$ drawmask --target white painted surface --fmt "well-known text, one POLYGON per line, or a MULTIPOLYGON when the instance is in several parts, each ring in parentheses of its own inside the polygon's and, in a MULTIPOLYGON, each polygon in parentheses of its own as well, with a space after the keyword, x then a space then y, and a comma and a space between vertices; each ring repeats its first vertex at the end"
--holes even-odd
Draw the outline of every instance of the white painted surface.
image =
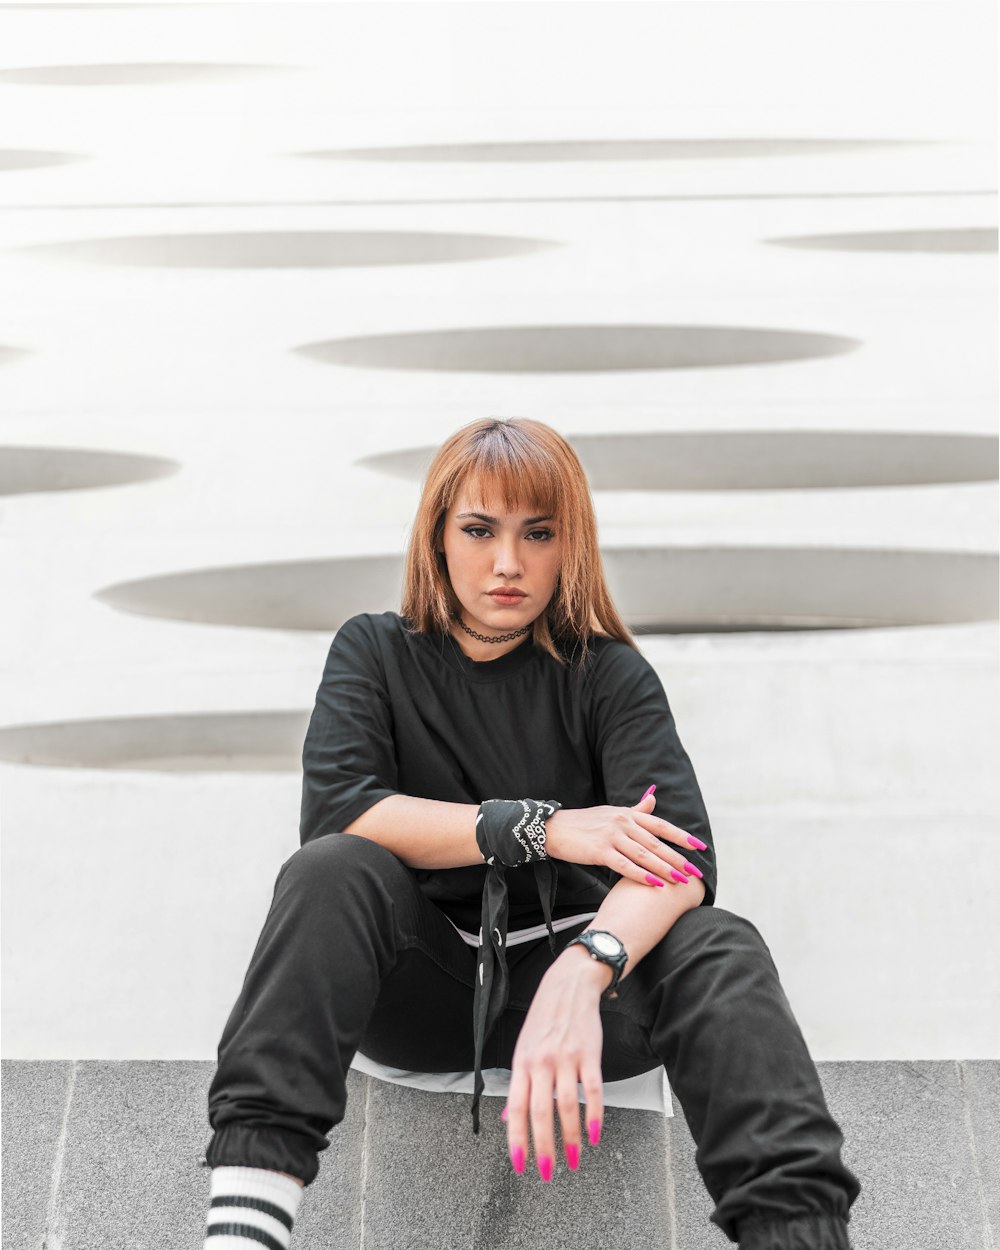
MULTIPOLYGON (((0 343, 32 353, 1 366, 4 445, 117 450, 176 458, 180 473, 132 485, 11 496, 0 501, 0 718, 3 726, 113 716, 310 709, 330 634, 207 625, 123 613, 92 597, 115 582, 187 569, 402 551, 419 488, 353 463, 374 452, 434 443, 480 415, 532 415, 568 434, 662 430, 858 430, 997 433, 996 254, 851 253, 772 247, 767 239, 834 232, 995 226, 993 8, 987 4, 704 3, 549 6, 543 23, 532 5, 263 5, 5 14, 5 66, 104 63, 111 43, 122 62, 189 60, 293 66, 213 83, 77 88, 0 84, 1 145, 87 153, 89 162, 0 173, 0 282, 18 294, 0 310, 0 343), (477 373, 322 366, 292 349, 335 338, 483 325, 730 325, 848 336, 861 344, 848 354, 792 363, 625 372, 477 373), (98 265, 26 249, 100 237, 253 230, 455 231, 554 240, 559 248, 509 259, 348 269, 176 269, 98 265), (759 158, 591 162, 372 162, 292 159, 302 151, 380 144, 600 138, 768 138, 947 139, 944 145, 759 158)), ((1000 1034, 997 630, 992 621, 938 627, 641 638, 662 677, 705 795, 720 852, 720 904, 751 916, 766 938, 817 1059, 991 1057, 1000 1034)), ((2 763, 5 1054, 18 1058, 210 1058, 243 976, 281 863, 297 848, 299 777, 292 772, 175 773, 45 767, 2 763)), ((862 489, 603 493, 595 499, 604 543, 662 546, 762 544, 996 553, 997 486, 991 483, 862 489)))

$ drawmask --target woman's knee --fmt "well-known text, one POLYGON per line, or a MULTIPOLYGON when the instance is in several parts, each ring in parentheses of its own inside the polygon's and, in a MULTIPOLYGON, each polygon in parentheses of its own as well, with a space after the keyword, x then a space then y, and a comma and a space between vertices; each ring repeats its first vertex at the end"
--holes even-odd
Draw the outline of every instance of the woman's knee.
POLYGON ((395 875, 405 875, 406 869, 394 854, 379 844, 359 836, 335 832, 307 842, 285 861, 278 874, 275 888, 293 885, 299 888, 316 888, 328 895, 330 890, 346 886, 356 890, 363 881, 389 883, 395 875))
POLYGON ((683 1001, 700 1010, 703 1004, 711 1003, 713 1011, 722 1012, 742 995, 755 994, 778 981, 777 970, 768 948, 756 927, 744 917, 714 906, 702 906, 686 912, 676 920, 661 942, 640 965, 639 983, 652 993, 667 988, 671 1011, 677 1011, 683 1001), (641 972, 648 960, 649 968, 641 972))
POLYGON ((686 912, 675 921, 664 940, 675 949, 692 947, 700 951, 719 950, 756 956, 764 955, 770 960, 770 953, 763 938, 755 925, 744 917, 713 905, 694 908, 686 912))

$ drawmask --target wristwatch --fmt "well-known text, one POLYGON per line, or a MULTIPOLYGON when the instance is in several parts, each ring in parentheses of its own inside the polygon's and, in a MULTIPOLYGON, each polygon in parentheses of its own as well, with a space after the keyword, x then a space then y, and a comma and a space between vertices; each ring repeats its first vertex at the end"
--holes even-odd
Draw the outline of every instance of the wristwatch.
POLYGON ((609 966, 613 971, 612 980, 602 994, 602 998, 617 998, 617 986, 629 958, 622 942, 612 934, 602 930, 588 929, 577 936, 568 944, 566 949, 576 944, 582 945, 590 954, 592 958, 609 966))

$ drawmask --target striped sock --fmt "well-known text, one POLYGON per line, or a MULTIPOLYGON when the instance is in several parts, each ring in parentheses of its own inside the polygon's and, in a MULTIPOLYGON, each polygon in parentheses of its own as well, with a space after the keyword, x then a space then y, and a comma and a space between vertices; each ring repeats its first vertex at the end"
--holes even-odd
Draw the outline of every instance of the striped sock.
POLYGON ((294 1179, 277 1172, 257 1168, 234 1166, 212 1168, 210 1192, 211 1199, 204 1250, 257 1250, 258 1245, 268 1250, 288 1250, 292 1227, 304 1190, 294 1179))

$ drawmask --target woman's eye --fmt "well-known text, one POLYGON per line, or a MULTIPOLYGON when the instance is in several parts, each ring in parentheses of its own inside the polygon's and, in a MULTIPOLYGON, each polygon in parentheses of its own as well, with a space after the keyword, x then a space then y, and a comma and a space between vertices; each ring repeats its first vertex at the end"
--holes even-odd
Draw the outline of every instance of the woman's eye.
MULTIPOLYGON (((533 541, 544 542, 551 540, 554 536, 552 531, 547 529, 539 529, 528 532, 527 537, 533 541)), ((463 532, 469 534, 473 539, 477 539, 484 534, 489 534, 490 531, 484 526, 468 526, 463 528, 463 532)))

